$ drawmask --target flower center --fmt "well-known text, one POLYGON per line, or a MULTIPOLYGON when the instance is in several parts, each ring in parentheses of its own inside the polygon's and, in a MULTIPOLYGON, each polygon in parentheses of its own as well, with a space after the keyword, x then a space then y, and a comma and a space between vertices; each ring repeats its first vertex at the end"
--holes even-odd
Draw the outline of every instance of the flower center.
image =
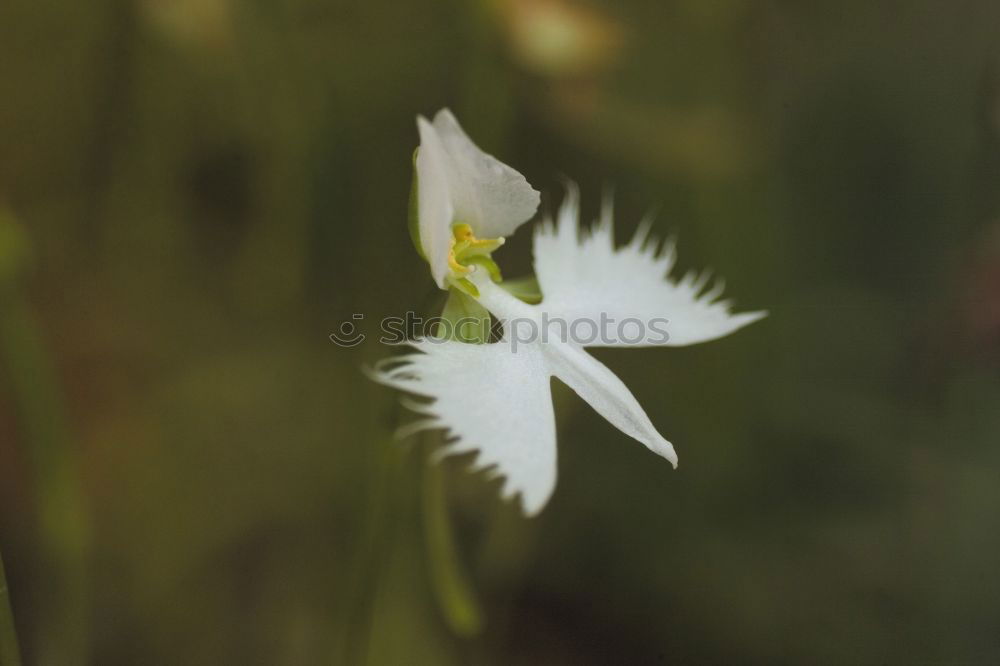
POLYGON ((449 273, 446 281, 452 286, 474 297, 479 297, 478 289, 466 276, 473 272, 478 265, 487 270, 493 282, 500 282, 502 278, 499 267, 491 258, 491 253, 504 244, 505 239, 501 237, 494 239, 477 239, 470 225, 465 223, 459 223, 452 226, 453 237, 448 256, 449 273))

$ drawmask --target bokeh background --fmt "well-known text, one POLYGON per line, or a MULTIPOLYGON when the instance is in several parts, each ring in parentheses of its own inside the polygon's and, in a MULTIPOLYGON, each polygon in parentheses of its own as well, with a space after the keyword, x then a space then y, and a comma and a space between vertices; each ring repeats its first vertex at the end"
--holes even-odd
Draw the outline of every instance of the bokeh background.
MULTIPOLYGON (((1000 663, 1000 189, 1000 4, 993 1, 566 0, 388 1, 358 0, 7 0, 0 5, 0 543, 26 664, 399 664, 1000 663), (478 634, 455 632, 436 600, 422 512, 426 446, 391 442, 400 418, 395 395, 365 379, 360 368, 392 353, 370 336, 379 317, 434 308, 435 290, 405 231, 416 115, 450 106, 480 146, 519 169, 544 194, 543 211, 558 205, 564 175, 580 183, 588 217, 614 187, 620 241, 655 207, 657 233, 678 235, 681 267, 715 267, 742 309, 770 309, 770 318, 720 342, 690 348, 597 351, 628 385, 681 455, 678 472, 617 431, 563 387, 556 387, 560 480, 552 502, 538 519, 526 520, 460 458, 442 467, 455 546, 486 620, 478 634), (357 312, 368 341, 348 350, 327 339, 357 312)), ((509 276, 530 272, 530 234, 522 231, 497 256, 509 276)))

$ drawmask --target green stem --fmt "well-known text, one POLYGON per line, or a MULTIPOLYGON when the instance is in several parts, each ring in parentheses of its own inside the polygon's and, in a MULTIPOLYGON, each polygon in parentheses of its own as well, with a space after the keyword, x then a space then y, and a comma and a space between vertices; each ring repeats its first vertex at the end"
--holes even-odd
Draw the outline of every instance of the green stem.
MULTIPOLYGON (((421 492, 426 554, 433 591, 448 626, 457 636, 468 637, 480 634, 483 623, 483 615, 456 549, 447 503, 442 465, 434 460, 427 460, 421 492)), ((469 344, 482 344, 488 341, 491 320, 488 312, 476 301, 453 288, 441 314, 441 319, 450 323, 451 338, 469 344), (458 331, 457 324, 462 321, 479 323, 458 331)))
POLYGON ((21 662, 19 647, 12 609, 10 604, 9 591, 2 556, 0 554, 0 666, 20 666, 21 662))
POLYGON ((10 259, 16 255, 27 256, 26 243, 11 214, 0 209, 0 249, 0 311, 0 359, 14 404, 20 440, 28 456, 33 484, 39 539, 42 596, 51 602, 41 611, 48 621, 38 642, 38 663, 73 666, 87 662, 87 566, 90 542, 89 519, 78 474, 77 457, 63 417, 64 412, 56 375, 32 312, 17 286, 17 264, 10 259))
POLYGON ((433 590, 449 628, 459 636, 468 637, 480 634, 484 617, 475 597, 467 575, 461 565, 456 549, 446 502, 442 465, 433 461, 426 461, 422 494, 422 504, 425 532, 425 543, 433 590))
POLYGON ((391 526, 397 494, 395 489, 398 485, 403 456, 396 441, 391 437, 380 443, 374 464, 367 508, 368 513, 353 569, 353 574, 348 599, 346 634, 342 642, 342 658, 339 663, 352 664, 367 664, 373 626, 373 618, 385 562, 391 546, 391 526))

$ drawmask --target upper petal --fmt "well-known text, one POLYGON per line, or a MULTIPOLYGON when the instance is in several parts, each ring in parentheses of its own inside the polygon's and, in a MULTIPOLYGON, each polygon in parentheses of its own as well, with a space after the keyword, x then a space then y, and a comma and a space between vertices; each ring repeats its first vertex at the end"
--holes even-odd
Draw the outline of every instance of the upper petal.
POLYGON ((449 172, 453 170, 451 160, 435 128, 424 117, 418 117, 417 123, 421 141, 416 160, 418 226, 421 246, 428 262, 434 280, 442 289, 448 269, 447 259, 452 239, 451 226, 454 216, 449 172))
POLYGON ((442 452, 449 455, 479 450, 475 465, 479 468, 495 467, 495 474, 505 477, 502 494, 508 499, 519 492, 525 514, 536 515, 550 498, 556 482, 556 450, 555 425, 548 369, 537 347, 526 348, 514 354, 506 344, 473 344, 427 339, 413 344, 420 352, 394 360, 394 367, 375 369, 374 379, 397 389, 432 398, 433 402, 410 406, 429 417, 417 428, 445 428, 452 437, 442 452))
POLYGON ((543 296, 543 309, 570 321, 587 319, 603 328, 596 340, 584 342, 588 346, 683 346, 722 337, 765 316, 765 312, 731 314, 731 303, 719 300, 723 287, 720 281, 706 291, 707 273, 698 278, 691 273, 678 281, 669 276, 676 257, 672 243, 660 252, 657 242, 648 238, 648 225, 643 225, 628 245, 615 248, 611 208, 606 205, 599 223, 588 233, 579 231, 579 194, 571 185, 555 221, 539 226, 534 239, 534 265, 543 296))
POLYGON ((443 109, 435 115, 433 126, 450 159, 449 186, 456 221, 470 224, 480 238, 493 238, 512 235, 519 226, 534 215, 539 205, 540 196, 520 173, 479 149, 467 136, 449 110, 443 109))

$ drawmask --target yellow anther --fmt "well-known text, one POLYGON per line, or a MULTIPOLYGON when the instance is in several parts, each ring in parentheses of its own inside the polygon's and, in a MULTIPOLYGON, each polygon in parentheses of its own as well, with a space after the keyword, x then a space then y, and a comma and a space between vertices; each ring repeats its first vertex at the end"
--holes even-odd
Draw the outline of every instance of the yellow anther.
POLYGON ((474 240, 475 238, 472 230, 471 225, 464 223, 454 224, 452 228, 455 241, 474 240))
MULTIPOLYGON (((467 275, 474 270, 473 263, 483 263, 480 258, 484 257, 488 259, 491 253, 506 241, 503 237, 492 239, 479 239, 475 237, 471 225, 464 223, 459 223, 452 226, 453 238, 448 257, 448 264, 453 276, 458 277, 467 275)), ((498 268, 495 274, 499 275, 498 268)))

